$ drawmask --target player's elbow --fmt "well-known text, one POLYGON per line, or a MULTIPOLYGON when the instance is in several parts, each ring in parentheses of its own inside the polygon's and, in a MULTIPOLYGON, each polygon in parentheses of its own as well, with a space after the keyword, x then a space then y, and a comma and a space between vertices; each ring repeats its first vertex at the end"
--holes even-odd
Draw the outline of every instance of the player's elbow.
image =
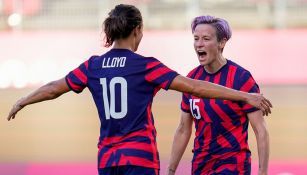
POLYGON ((43 87, 44 91, 43 89, 43 93, 47 100, 48 99, 54 99, 60 96, 62 94, 60 93, 59 92, 57 86, 57 82, 55 81, 51 81, 53 82, 50 82, 43 87))
POLYGON ((186 137, 190 137, 191 133, 192 133, 192 129, 190 125, 186 123, 181 121, 178 127, 177 126, 176 135, 178 135, 186 137))
POLYGON ((184 127, 183 127, 179 125, 179 126, 176 131, 176 135, 186 136, 191 134, 191 132, 188 128, 184 127))
POLYGON ((265 127, 260 127, 256 128, 254 132, 256 136, 256 138, 259 138, 261 140, 267 140, 269 137, 269 133, 267 128, 265 127))

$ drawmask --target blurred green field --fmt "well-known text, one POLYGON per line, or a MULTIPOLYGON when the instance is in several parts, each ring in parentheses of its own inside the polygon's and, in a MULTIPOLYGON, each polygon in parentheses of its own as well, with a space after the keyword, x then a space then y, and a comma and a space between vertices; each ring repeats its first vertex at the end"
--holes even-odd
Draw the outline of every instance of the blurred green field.
MULTIPOLYGON (((96 146, 99 132, 99 122, 97 113, 93 102, 88 90, 78 95, 71 92, 64 95, 55 100, 32 105, 27 107, 17 115, 17 119, 9 122, 5 119, 9 111, 16 100, 34 90, 34 88, 26 89, 0 89, 0 162, 95 162, 96 158, 97 150, 96 146)), ((302 86, 286 85, 282 86, 274 85, 261 85, 262 92, 272 101, 274 106, 273 110, 273 114, 266 118, 270 134, 271 152, 271 160, 307 160, 307 154, 306 148, 307 142, 307 86, 302 86)), ((174 133, 180 118, 180 105, 181 94, 173 91, 166 92, 161 90, 155 98, 153 106, 153 113, 155 117, 155 122, 158 134, 158 144, 161 160, 168 160, 169 154, 174 133)), ((257 161, 257 155, 255 138, 252 130, 249 131, 249 141, 251 149, 253 153, 253 159, 257 161)), ((184 159, 190 160, 192 156, 191 152, 193 139, 191 139, 189 147, 185 153, 184 159)))

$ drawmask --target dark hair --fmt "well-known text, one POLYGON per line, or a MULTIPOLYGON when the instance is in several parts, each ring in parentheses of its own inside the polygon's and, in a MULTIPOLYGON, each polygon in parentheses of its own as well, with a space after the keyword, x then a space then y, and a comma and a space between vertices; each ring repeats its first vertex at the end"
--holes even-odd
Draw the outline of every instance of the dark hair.
POLYGON ((114 40, 119 39, 125 38, 129 36, 134 28, 140 25, 142 25, 142 17, 140 11, 136 7, 132 5, 131 5, 122 4, 118 5, 108 13, 109 16, 107 17, 103 23, 104 27, 105 37, 106 41, 105 42, 105 47, 109 47, 113 44, 114 40))
POLYGON ((193 21, 192 22, 191 26, 192 32, 194 32, 197 25, 200 24, 209 24, 213 26, 216 30, 217 39, 219 42, 224 38, 228 41, 231 37, 232 33, 228 23, 226 20, 207 15, 208 16, 201 16, 195 17, 193 21))

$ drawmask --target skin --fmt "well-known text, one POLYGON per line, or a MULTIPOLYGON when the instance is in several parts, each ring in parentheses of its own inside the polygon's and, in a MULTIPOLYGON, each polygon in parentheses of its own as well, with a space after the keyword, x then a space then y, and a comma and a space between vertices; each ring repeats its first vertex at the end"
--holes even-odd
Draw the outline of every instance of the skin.
MULTIPOLYGON (((216 31, 214 27, 208 24, 201 24, 197 25, 193 34, 194 36, 194 48, 196 52, 199 62, 204 68, 208 73, 214 73, 218 71, 221 67, 227 63, 226 59, 223 57, 222 52, 227 40, 223 39, 220 41, 217 40, 216 31), (206 52, 207 54, 203 55, 199 53, 206 52)), ((250 122, 256 137, 258 151, 259 163, 259 175, 268 175, 269 148, 269 137, 268 132, 265 121, 263 115, 264 113, 259 110, 254 112, 246 114, 250 122)), ((173 142, 172 147, 171 155, 169 163, 169 168, 168 175, 172 175, 176 173, 175 172, 190 139, 192 130, 193 117, 188 113, 181 111, 181 120, 177 129, 175 133, 173 142)))
MULTIPOLYGON (((234 90, 218 85, 207 82, 195 80, 179 75, 173 80, 170 86, 170 89, 191 94, 203 98, 211 98, 231 100, 238 101, 243 101, 252 105, 260 109, 267 116, 271 111, 272 104, 266 98, 259 94, 251 93, 247 93, 234 90)), ((32 93, 27 96, 22 98, 16 102, 13 106, 7 117, 8 121, 15 118, 16 114, 24 107, 31 104, 54 99, 69 91, 70 90, 64 78, 51 82, 39 88, 32 93)), ((144 26, 140 25, 135 28, 127 38, 118 39, 114 41, 114 45, 113 48, 122 48, 129 49, 134 52, 137 51, 139 45, 142 39, 143 35, 143 27, 144 26)))
MULTIPOLYGON (((243 101, 261 109, 263 114, 267 115, 272 112, 270 109, 272 106, 269 100, 258 94, 251 94, 237 91, 217 85, 207 82, 194 80, 178 75, 173 81, 170 86, 170 89, 191 94, 203 98, 210 98, 225 99, 237 101, 243 101)), ((39 88, 27 96, 22 98, 15 103, 7 116, 7 120, 15 119, 16 114, 27 105, 57 98, 63 94, 71 91, 64 78, 51 82, 39 88)), ((186 113, 182 113, 181 121, 175 136, 174 144, 179 146, 173 146, 172 157, 171 165, 172 169, 176 169, 182 155, 185 149, 191 134, 192 117, 186 113)), ((135 28, 127 38, 115 40, 113 48, 122 48, 129 49, 136 52, 143 36, 143 28, 141 24, 135 28)), ((211 70, 213 67, 206 63, 213 63, 220 66, 222 62, 219 64, 215 63, 208 57, 199 56, 199 59, 202 65, 204 65, 206 69, 211 70)), ((259 133, 257 139, 262 139, 266 136, 261 128, 265 123, 261 125, 257 122, 251 125, 257 129, 254 133, 259 133)), ((263 170, 264 173, 267 168, 267 164, 268 160, 263 156, 261 156, 260 166, 263 170)), ((266 144, 259 144, 258 149, 266 146, 266 144)), ((260 120, 258 116, 251 117, 257 121, 260 120)), ((268 155, 266 151, 259 154, 260 155, 268 155)), ((196 48, 202 48, 200 43, 199 45, 195 45, 196 48)), ((213 43, 211 47, 215 47, 213 43)), ((211 50, 205 50, 209 52, 211 50)))

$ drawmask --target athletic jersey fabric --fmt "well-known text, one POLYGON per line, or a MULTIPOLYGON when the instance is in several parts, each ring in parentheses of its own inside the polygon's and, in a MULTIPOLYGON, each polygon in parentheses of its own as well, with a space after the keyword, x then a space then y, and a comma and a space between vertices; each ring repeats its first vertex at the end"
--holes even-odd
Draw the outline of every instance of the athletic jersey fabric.
POLYGON ((178 74, 153 57, 145 57, 126 49, 113 49, 100 56, 93 56, 71 72, 66 76, 66 80, 69 87, 78 94, 86 87, 90 90, 96 105, 101 123, 98 147, 98 168, 112 167, 116 166, 133 165, 159 169, 159 157, 156 142, 156 130, 154 126, 154 121, 151 109, 153 98, 158 91, 162 88, 167 90, 173 80, 178 74))

